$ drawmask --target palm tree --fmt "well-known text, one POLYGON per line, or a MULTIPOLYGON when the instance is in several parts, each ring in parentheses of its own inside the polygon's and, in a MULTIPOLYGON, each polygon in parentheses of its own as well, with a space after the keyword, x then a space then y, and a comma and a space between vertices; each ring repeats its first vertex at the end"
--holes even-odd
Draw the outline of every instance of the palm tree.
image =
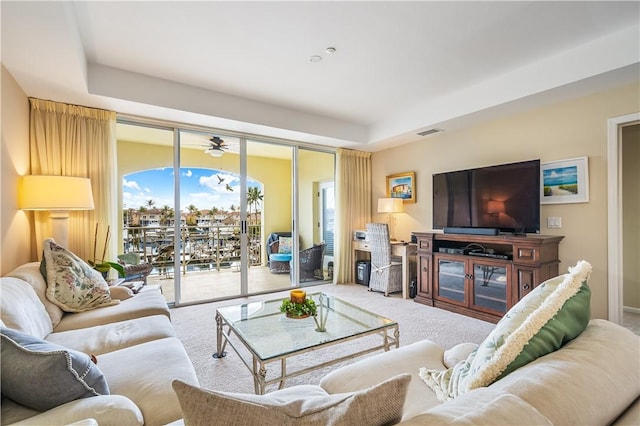
POLYGON ((161 225, 167 225, 169 218, 170 220, 173 216, 173 210, 169 205, 165 205, 161 208, 160 219, 161 225))
POLYGON ((258 223, 257 216, 258 206, 263 199, 263 195, 258 187, 249 187, 247 195, 247 201, 249 209, 249 215, 251 218, 251 208, 253 205, 255 214, 254 219, 254 223, 258 223))
POLYGON ((148 208, 152 208, 155 204, 155 201, 152 199, 150 199, 146 201, 146 204, 148 208))
POLYGON ((194 205, 192 204, 187 207, 188 213, 187 221, 187 225, 193 225, 197 224, 197 218, 200 214, 199 209, 194 205))

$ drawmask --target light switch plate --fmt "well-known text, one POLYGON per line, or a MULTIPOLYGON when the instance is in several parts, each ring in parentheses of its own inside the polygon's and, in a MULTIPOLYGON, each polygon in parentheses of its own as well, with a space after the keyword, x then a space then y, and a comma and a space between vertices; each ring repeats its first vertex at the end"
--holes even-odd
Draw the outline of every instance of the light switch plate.
POLYGON ((547 217, 547 227, 550 228, 560 228, 562 227, 561 218, 562 217, 547 217))

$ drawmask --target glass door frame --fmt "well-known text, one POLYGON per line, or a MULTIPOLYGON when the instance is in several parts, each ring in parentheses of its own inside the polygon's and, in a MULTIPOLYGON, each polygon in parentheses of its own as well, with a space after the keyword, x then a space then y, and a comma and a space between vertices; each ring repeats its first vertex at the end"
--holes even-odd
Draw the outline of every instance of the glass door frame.
MULTIPOLYGON (((299 254, 300 248, 298 222, 299 218, 299 182, 298 157, 300 148, 336 155, 336 148, 320 146, 302 142, 215 128, 124 114, 118 114, 117 122, 121 124, 167 130, 173 132, 173 171, 179 171, 181 167, 180 142, 180 132, 184 131, 197 133, 226 135, 240 139, 240 168, 241 194, 240 218, 241 224, 241 243, 240 294, 232 297, 243 297, 262 293, 258 292, 249 293, 248 284, 248 266, 249 254, 248 250, 247 171, 247 145, 248 141, 262 142, 292 147, 292 194, 292 218, 291 229, 293 240, 293 257, 290 282, 292 287, 299 287, 298 279, 299 275, 299 254)), ((180 256, 174 256, 174 270, 173 285, 175 292, 174 301, 169 305, 182 306, 199 303, 203 303, 226 299, 220 298, 185 302, 181 301, 182 284, 180 270, 180 256)), ((180 173, 176 172, 174 176, 174 210, 178 213, 181 207, 180 198, 180 173)), ((174 221, 174 247, 180 247, 180 219, 174 221)))

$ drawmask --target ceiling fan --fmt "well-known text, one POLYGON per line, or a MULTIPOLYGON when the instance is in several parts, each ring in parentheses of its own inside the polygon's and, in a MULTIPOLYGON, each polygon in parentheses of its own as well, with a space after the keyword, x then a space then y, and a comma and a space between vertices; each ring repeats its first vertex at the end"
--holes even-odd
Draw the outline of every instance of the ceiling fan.
POLYGON ((209 139, 209 145, 207 145, 207 149, 204 150, 204 152, 214 157, 221 157, 227 148, 227 146, 221 138, 217 136, 213 136, 213 137, 209 139))

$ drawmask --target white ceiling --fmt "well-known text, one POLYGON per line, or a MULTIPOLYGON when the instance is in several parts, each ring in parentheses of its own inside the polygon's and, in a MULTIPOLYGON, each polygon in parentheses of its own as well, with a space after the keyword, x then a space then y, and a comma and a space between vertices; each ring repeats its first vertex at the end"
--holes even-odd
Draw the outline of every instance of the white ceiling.
POLYGON ((29 96, 110 109, 117 112, 320 144, 374 150, 419 139, 416 133, 429 128, 451 129, 485 119, 639 80, 640 48, 640 2, 445 1, 399 2, 395 1, 201 2, 15 2, 2 0, 2 63, 29 96), (311 55, 322 55, 321 63, 308 61, 311 55), (326 53, 327 47, 335 47, 336 53, 326 53))

